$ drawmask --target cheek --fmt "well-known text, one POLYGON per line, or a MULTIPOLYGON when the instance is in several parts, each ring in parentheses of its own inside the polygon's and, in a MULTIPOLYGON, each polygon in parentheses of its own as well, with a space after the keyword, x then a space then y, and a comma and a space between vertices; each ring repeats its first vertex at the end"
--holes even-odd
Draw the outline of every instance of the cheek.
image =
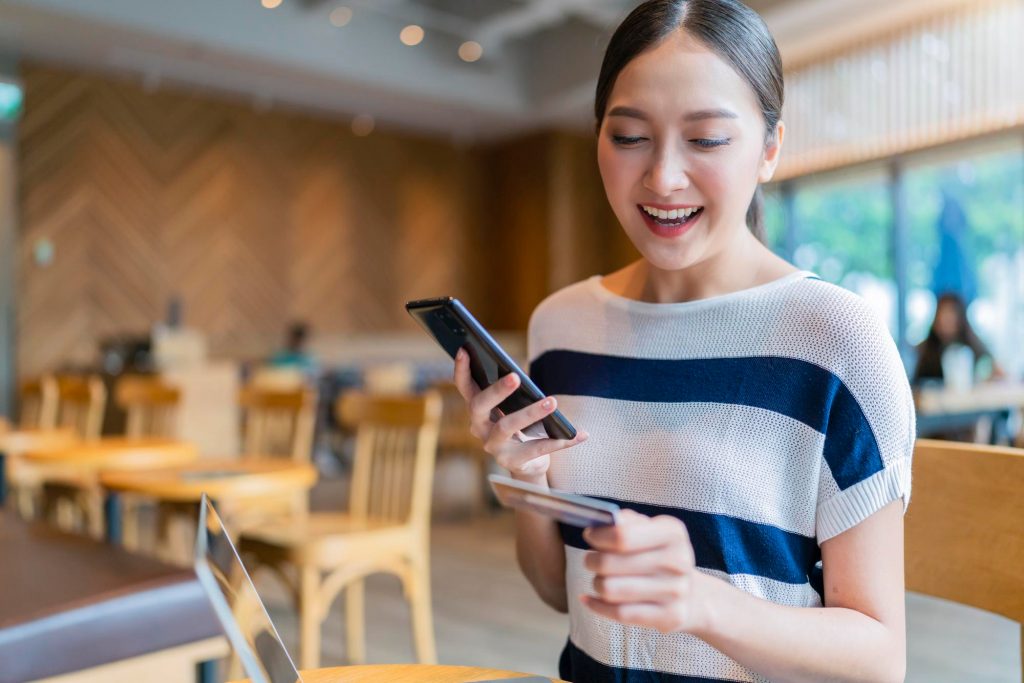
POLYGON ((598 148, 598 165, 607 196, 613 204, 628 194, 633 180, 633 169, 629 159, 618 153, 609 144, 601 143, 598 148))

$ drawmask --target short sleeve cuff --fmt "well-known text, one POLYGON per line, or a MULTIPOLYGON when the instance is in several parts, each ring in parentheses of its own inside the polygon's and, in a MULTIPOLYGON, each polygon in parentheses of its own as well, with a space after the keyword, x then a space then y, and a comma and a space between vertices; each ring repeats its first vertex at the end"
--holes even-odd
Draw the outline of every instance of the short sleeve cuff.
POLYGON ((881 471, 839 493, 818 506, 816 527, 817 539, 819 544, 855 526, 890 503, 901 498, 904 503, 904 512, 909 503, 911 487, 911 458, 903 457, 890 463, 881 471))

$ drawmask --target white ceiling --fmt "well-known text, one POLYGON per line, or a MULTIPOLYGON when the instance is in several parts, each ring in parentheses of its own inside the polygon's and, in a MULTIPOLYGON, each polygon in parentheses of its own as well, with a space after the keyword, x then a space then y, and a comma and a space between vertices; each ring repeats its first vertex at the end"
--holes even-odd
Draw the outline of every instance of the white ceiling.
MULTIPOLYGON (((248 100, 257 108, 297 108, 343 117, 369 113, 382 125, 447 135, 458 140, 489 138, 547 125, 589 128, 594 85, 603 50, 612 29, 639 0, 284 0, 278 8, 267 9, 257 0, 0 0, 0 57, 46 60, 128 75, 150 88, 193 86, 248 100), (457 55, 458 46, 468 39, 482 43, 485 56, 475 64, 464 63, 457 55), (425 28, 426 38, 413 48, 399 42, 401 28, 412 22, 425 28), (352 20, 340 29, 329 22, 330 13, 341 4, 353 9, 352 20)), ((813 19, 817 39, 828 26, 859 10, 930 0, 751 0, 747 3, 764 14, 783 51, 808 35, 807 21, 813 19)))

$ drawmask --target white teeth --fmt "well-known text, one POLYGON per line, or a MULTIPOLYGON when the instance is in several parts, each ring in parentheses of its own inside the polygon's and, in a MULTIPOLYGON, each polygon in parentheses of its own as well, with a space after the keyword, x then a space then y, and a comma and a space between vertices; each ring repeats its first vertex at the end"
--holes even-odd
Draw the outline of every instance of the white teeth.
POLYGON ((641 205, 642 209, 651 216, 663 220, 674 220, 688 217, 698 211, 701 207, 694 207, 678 209, 673 209, 668 211, 659 209, 652 207, 641 205))

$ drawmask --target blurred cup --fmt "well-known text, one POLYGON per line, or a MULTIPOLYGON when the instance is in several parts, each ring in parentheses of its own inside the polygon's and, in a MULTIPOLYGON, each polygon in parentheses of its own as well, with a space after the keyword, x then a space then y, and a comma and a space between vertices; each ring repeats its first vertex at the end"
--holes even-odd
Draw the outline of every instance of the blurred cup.
POLYGON ((973 384, 974 376, 974 366, 975 360, 973 351, 967 346, 959 344, 952 344, 943 352, 941 361, 945 386, 952 391, 962 392, 970 390, 973 384))

